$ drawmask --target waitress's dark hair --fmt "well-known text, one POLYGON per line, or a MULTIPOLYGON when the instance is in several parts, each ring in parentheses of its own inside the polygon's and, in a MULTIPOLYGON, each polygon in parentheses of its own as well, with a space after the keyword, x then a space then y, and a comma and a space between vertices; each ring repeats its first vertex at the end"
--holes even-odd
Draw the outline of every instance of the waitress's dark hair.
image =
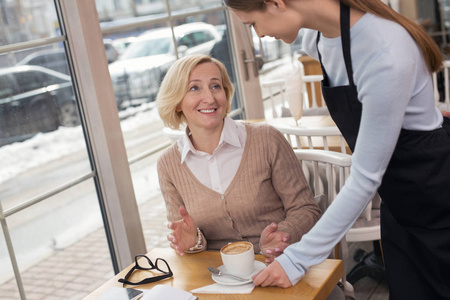
MULTIPOLYGON (((436 43, 421 26, 417 24, 408 18, 396 12, 379 0, 342 0, 342 2, 353 8, 357 9, 361 11, 370 13, 398 23, 406 29, 419 46, 428 66, 428 69, 432 72, 437 72, 443 67, 443 56, 439 47, 436 43)), ((264 0, 224 0, 225 4, 229 7, 236 10, 248 12, 256 10, 264 11, 266 7, 264 0)))

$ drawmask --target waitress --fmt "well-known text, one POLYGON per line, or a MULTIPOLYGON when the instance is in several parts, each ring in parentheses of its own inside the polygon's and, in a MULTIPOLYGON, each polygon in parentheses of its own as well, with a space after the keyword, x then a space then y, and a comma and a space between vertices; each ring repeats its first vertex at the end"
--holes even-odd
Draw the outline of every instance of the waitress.
POLYGON ((353 152, 351 173, 344 187, 319 222, 297 243, 290 246, 271 264, 254 278, 255 285, 287 287, 296 284, 310 267, 323 261, 352 225, 378 190, 382 199, 381 216, 382 244, 390 295, 390 299, 450 299, 450 122, 434 105, 432 73, 441 69, 443 59, 439 48, 421 27, 396 12, 378 0, 225 0, 226 4, 246 24, 252 25, 259 36, 271 36, 289 43, 293 42, 301 28, 307 28, 302 42, 307 53, 321 63, 323 73, 322 92, 331 115, 353 152))

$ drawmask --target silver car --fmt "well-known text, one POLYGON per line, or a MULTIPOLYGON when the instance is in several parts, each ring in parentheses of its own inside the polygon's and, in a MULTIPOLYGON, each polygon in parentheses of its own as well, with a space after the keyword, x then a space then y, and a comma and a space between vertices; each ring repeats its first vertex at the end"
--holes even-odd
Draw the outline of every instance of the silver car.
MULTIPOLYGON (((136 105, 155 100, 161 81, 168 69, 177 59, 176 52, 173 41, 172 32, 170 28, 162 28, 160 29, 155 29, 145 32, 139 36, 129 45, 121 56, 116 61, 109 65, 109 70, 114 88, 116 99, 119 109, 131 105, 136 105)), ((215 43, 222 38, 214 26, 200 22, 195 22, 178 26, 174 28, 174 32, 177 44, 177 51, 180 57, 189 54, 204 54, 208 55, 215 43)))

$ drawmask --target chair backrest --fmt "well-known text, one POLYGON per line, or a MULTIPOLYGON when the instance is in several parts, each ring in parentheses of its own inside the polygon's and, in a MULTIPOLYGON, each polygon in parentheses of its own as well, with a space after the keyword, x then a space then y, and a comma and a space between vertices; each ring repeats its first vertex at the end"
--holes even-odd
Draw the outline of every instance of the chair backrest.
POLYGON ((304 108, 303 115, 329 115, 329 112, 320 89, 321 83, 323 79, 323 75, 305 75, 305 69, 302 62, 300 63, 302 75, 302 96, 303 104, 304 108))
MULTIPOLYGON (((283 133, 283 134, 294 149, 303 149, 301 148, 313 149, 319 147, 325 150, 331 150, 343 153, 347 153, 351 150, 347 150, 346 142, 340 131, 336 126, 326 127, 309 127, 293 126, 281 124, 275 124, 274 122, 273 126, 283 133), (339 139, 339 149, 334 148, 332 150, 329 145, 331 139, 339 139)), ((336 144, 335 142, 332 144, 336 144)))
POLYGON ((435 103, 438 108, 443 111, 450 111, 450 87, 449 76, 450 60, 444 61, 443 69, 440 73, 440 76, 443 76, 443 86, 440 85, 440 81, 438 79, 438 74, 433 72, 433 77, 434 95, 435 103), (443 94, 439 91, 443 89, 443 94), (445 101, 441 103, 441 98, 445 101))
POLYGON ((307 109, 309 108, 313 108, 326 107, 326 104, 321 93, 317 95, 315 87, 315 83, 319 83, 322 81, 323 77, 322 75, 305 75, 302 77, 303 81, 303 94, 304 100, 309 99, 311 99, 311 101, 304 101, 307 109), (312 91, 309 94, 308 91, 312 91))
MULTIPOLYGON (((301 163, 306 178, 315 196, 325 194, 328 198, 328 205, 330 205, 344 185, 344 184, 350 173, 351 161, 351 155, 334 151, 302 149, 294 149, 295 154, 301 163)), ((380 226, 378 221, 373 218, 379 218, 379 207, 381 199, 377 193, 376 196, 368 204, 351 230, 352 232, 349 236, 351 241, 372 240, 379 239, 379 233, 375 229, 370 233, 358 227, 373 226, 380 226)))
MULTIPOLYGON (((304 149, 294 149, 297 158, 301 163, 307 180, 312 188, 316 201, 322 199, 319 195, 325 194, 326 198, 325 203, 327 204, 323 205, 323 200, 318 203, 323 213, 335 198, 337 194, 343 186, 348 176, 351 165, 351 155, 346 154, 333 151, 304 149), (326 175, 324 181, 322 174, 324 170, 326 175), (325 193, 325 185, 327 192, 325 193)), ((330 256, 333 258, 342 258, 345 267, 349 259, 347 242, 345 237, 336 245, 335 250, 330 256)), ((344 294, 349 297, 355 299, 354 291, 352 285, 346 280, 346 271, 341 280, 344 287, 344 294)))
MULTIPOLYGON (((315 86, 315 83, 319 83, 323 79, 323 75, 304 75, 303 65, 299 65, 302 73, 300 85, 301 85, 301 99, 303 107, 303 115, 329 115, 328 109, 321 93, 317 94, 315 86)), ((289 105, 286 96, 286 81, 283 79, 277 79, 273 80, 266 80, 261 82, 261 86, 263 89, 263 94, 268 93, 268 98, 272 112, 271 117, 276 118, 289 116, 289 105)))
POLYGON ((309 182, 315 196, 317 196, 325 193, 328 199, 328 206, 333 201, 343 186, 350 173, 351 161, 351 155, 345 153, 341 153, 333 151, 310 149, 294 149, 294 152, 301 163, 307 180, 309 182), (323 172, 325 172, 325 177, 323 176, 323 172))
MULTIPOLYGON (((278 79, 276 80, 268 80, 261 82, 261 86, 264 90, 268 92, 268 96, 270 104, 270 107, 272 111, 272 117, 275 118, 284 117, 283 112, 288 112, 288 106, 287 101, 284 94, 285 92, 285 83, 283 79, 278 79), (280 112, 276 111, 280 108, 280 112)), ((266 94, 263 90, 263 95, 266 94)))

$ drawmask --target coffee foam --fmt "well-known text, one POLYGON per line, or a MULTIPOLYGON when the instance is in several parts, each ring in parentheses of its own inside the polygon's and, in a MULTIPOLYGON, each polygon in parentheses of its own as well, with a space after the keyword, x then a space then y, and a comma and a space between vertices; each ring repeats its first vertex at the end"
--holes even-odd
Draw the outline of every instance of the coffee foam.
POLYGON ((252 244, 245 242, 237 242, 229 244, 222 248, 222 253, 229 255, 234 255, 243 253, 248 251, 251 250, 252 246, 252 244))

